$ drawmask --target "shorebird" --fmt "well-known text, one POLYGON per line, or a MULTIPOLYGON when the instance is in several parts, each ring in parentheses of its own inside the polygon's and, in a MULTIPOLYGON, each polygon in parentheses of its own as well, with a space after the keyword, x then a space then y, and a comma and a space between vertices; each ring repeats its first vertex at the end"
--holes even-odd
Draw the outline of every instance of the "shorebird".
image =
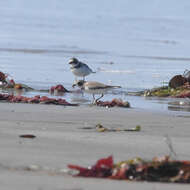
POLYGON ((72 66, 70 68, 72 73, 76 76, 83 77, 83 80, 85 80, 85 76, 86 76, 92 73, 96 73, 94 71, 93 72, 91 68, 88 68, 90 67, 86 64, 81 62, 77 59, 76 58, 72 58, 69 60, 69 64, 72 66))
POLYGON ((74 82, 73 87, 77 86, 82 90, 87 93, 88 93, 92 94, 93 98, 93 103, 95 103, 96 104, 98 100, 99 100, 103 97, 106 92, 112 89, 117 88, 121 88, 121 86, 116 86, 108 85, 94 81, 90 81, 78 80, 79 81, 75 81, 75 84, 74 82), (97 94, 101 94, 101 96, 100 97, 96 99, 95 96, 97 94))

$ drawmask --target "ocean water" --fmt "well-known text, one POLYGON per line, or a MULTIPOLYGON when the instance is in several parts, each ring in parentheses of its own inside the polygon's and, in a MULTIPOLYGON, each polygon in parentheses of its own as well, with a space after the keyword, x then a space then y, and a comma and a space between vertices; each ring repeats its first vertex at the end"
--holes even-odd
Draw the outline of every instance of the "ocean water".
MULTIPOLYGON (((122 86, 121 92, 105 95, 104 100, 111 99, 115 97, 121 98, 125 100, 129 100, 134 107, 140 108, 168 110, 168 100, 163 99, 149 100, 142 97, 127 96, 127 92, 138 91, 163 85, 164 82, 168 82, 172 76, 183 73, 185 69, 190 69, 190 40, 189 36, 190 32, 190 1, 184 0, 118 0, 97 0, 93 1, 83 0, 35 0, 31 1, 23 0, 7 0, 0 2, 0 71, 6 72, 18 82, 24 83, 38 89, 48 89, 51 85, 62 84, 69 90, 75 78, 69 69, 68 60, 72 57, 76 57, 90 66, 96 73, 88 76, 87 79, 102 82, 108 84, 118 85, 122 86)), ((64 97, 71 102, 88 102, 92 99, 90 95, 72 94, 64 97)), ((33 92, 25 95, 31 96, 36 94, 33 92)))

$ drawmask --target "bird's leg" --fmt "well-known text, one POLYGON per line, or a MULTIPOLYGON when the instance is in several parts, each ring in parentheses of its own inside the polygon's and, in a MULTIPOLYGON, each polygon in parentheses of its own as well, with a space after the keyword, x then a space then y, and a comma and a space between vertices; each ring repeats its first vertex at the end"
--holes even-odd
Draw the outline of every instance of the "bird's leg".
POLYGON ((76 85, 77 81, 77 77, 75 75, 75 79, 73 85, 72 83, 72 87, 73 89, 76 85))
POLYGON ((81 90, 82 97, 84 97, 84 92, 85 91, 81 90))
POLYGON ((101 96, 95 100, 96 105, 99 99, 100 100, 104 95, 105 94, 101 94, 101 96))
POLYGON ((96 101, 95 96, 96 95, 92 94, 93 98, 93 104, 96 104, 96 101))

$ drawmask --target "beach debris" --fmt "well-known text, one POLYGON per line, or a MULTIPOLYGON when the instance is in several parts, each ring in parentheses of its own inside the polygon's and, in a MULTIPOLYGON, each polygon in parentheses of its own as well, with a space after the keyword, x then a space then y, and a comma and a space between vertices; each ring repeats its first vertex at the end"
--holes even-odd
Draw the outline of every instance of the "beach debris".
POLYGON ((9 74, 6 74, 2 72, 0 72, 0 83, 1 81, 0 88, 3 89, 10 89, 21 90, 25 89, 23 90, 34 90, 34 89, 24 84, 16 83, 15 83, 14 79, 10 79, 9 76, 9 74))
POLYGON ((154 96, 161 97, 166 97, 179 98, 183 98, 190 97, 190 72, 189 70, 185 70, 183 74, 184 75, 176 75, 170 79, 168 86, 164 86, 156 88, 151 89, 149 90, 145 90, 143 95, 146 97, 154 96))
POLYGON ((101 124, 97 124, 96 127, 96 131, 99 132, 103 132, 108 131, 108 128, 103 127, 103 125, 101 124))
POLYGON ((190 91, 186 92, 182 92, 178 95, 174 96, 176 98, 190 98, 190 91))
POLYGON ((141 127, 140 125, 136 125, 136 127, 132 128, 127 128, 123 129, 119 128, 108 128, 103 126, 103 125, 99 123, 94 127, 83 127, 80 129, 90 130, 94 129, 98 132, 118 132, 127 131, 131 132, 130 131, 132 132, 141 131, 141 127))
POLYGON ((165 87, 153 88, 155 89, 145 91, 144 94, 145 97, 150 97, 154 96, 161 97, 166 97, 179 98, 183 98, 190 97, 190 87, 189 83, 185 83, 183 86, 175 88, 165 87))
POLYGON ((0 82, 2 82, 2 84, 6 84, 7 83, 6 78, 7 80, 8 75, 0 71, 0 82))
POLYGON ((14 89, 20 90, 24 88, 23 87, 21 84, 15 84, 14 87, 14 89))
POLYGON ((62 94, 70 92, 70 91, 67 90, 63 85, 59 84, 60 85, 52 86, 50 89, 50 93, 53 94, 59 95, 62 94))
POLYGON ((127 131, 131 132, 129 131, 133 132, 137 131, 141 131, 141 126, 139 125, 138 124, 135 128, 123 129, 118 128, 114 129, 110 129, 105 127, 101 124, 97 124, 96 127, 96 131, 99 132, 116 132, 127 131))
POLYGON ((120 99, 115 99, 117 98, 113 99, 112 101, 97 101, 96 104, 97 106, 108 107, 120 107, 129 108, 130 107, 130 103, 128 101, 124 101, 120 99))
POLYGON ((2 72, 0 72, 0 89, 7 90, 12 90, 12 89, 17 91, 18 90, 30 91, 31 89, 31 91, 46 92, 48 93, 49 92, 54 95, 62 95, 67 92, 72 92, 68 90, 63 86, 64 85, 59 84, 55 86, 52 86, 48 91, 48 89, 43 90, 43 89, 38 90, 30 87, 24 84, 18 83, 16 83, 14 79, 11 79, 8 77, 9 75, 2 72))
POLYGON ((12 88, 16 90, 22 90, 29 91, 33 91, 34 89, 25 84, 17 83, 15 83, 13 79, 9 81, 5 87, 6 88, 12 88))
POLYGON ((38 95, 33 97, 27 97, 18 95, 18 96, 11 95, 7 94, 0 94, 0 100, 2 100, 6 102, 15 103, 32 103, 39 104, 37 103, 44 104, 52 104, 56 105, 73 106, 78 106, 78 104, 73 104, 68 102, 64 99, 60 98, 58 99, 54 98, 50 98, 46 96, 42 96, 38 95))
POLYGON ((0 71, 0 80, 1 84, 0 87, 3 88, 14 88, 15 83, 13 79, 9 79, 9 74, 6 74, 0 71))
POLYGON ((33 139, 37 137, 36 136, 32 134, 23 134, 18 136, 21 138, 29 138, 33 139))
POLYGON ((190 81, 190 71, 186 69, 183 74, 184 75, 176 75, 170 79, 169 83, 169 87, 174 88, 180 87, 184 85, 186 84, 184 83, 189 83, 190 81))
POLYGON ((173 89, 166 86, 162 87, 154 88, 153 89, 144 91, 144 96, 147 97, 155 96, 160 97, 167 97, 171 95, 172 93, 172 95, 175 94, 173 89))
POLYGON ((68 167, 72 170, 76 170, 79 172, 73 176, 91 177, 102 178, 123 180, 134 181, 140 181, 165 182, 186 183, 190 183, 190 160, 172 160, 169 156, 155 157, 151 161, 144 160, 140 158, 136 158, 129 160, 123 161, 116 163, 113 162, 113 157, 109 155, 109 157, 98 160, 95 164, 89 167, 82 167, 77 165, 73 165, 69 164, 68 167))
POLYGON ((190 81, 190 71, 187 69, 186 69, 183 74, 183 77, 185 77, 189 83, 190 81))
POLYGON ((112 156, 110 156, 106 158, 103 158, 97 161, 96 164, 87 168, 82 167, 75 165, 69 165, 67 166, 71 169, 77 170, 80 172, 75 176, 92 177, 98 177, 102 178, 109 177, 112 175, 112 169, 114 166, 113 160, 112 156))
POLYGON ((141 131, 141 126, 140 125, 136 125, 136 127, 134 128, 127 129, 123 129, 123 131, 130 131, 132 132, 135 131, 133 132, 137 131, 141 131))
POLYGON ((187 80, 184 76, 180 75, 176 75, 173 77, 172 78, 169 82, 169 87, 172 88, 176 88, 184 85, 187 81, 187 80))

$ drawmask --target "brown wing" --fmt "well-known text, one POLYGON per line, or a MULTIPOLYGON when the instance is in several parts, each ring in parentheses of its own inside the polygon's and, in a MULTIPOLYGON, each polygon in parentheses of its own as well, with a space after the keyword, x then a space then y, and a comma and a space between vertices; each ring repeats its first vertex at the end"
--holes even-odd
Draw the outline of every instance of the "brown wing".
POLYGON ((87 85, 89 89, 99 89, 114 88, 122 88, 120 86, 116 86, 106 85, 105 84, 94 81, 88 81, 90 82, 86 82, 85 85, 87 85))

